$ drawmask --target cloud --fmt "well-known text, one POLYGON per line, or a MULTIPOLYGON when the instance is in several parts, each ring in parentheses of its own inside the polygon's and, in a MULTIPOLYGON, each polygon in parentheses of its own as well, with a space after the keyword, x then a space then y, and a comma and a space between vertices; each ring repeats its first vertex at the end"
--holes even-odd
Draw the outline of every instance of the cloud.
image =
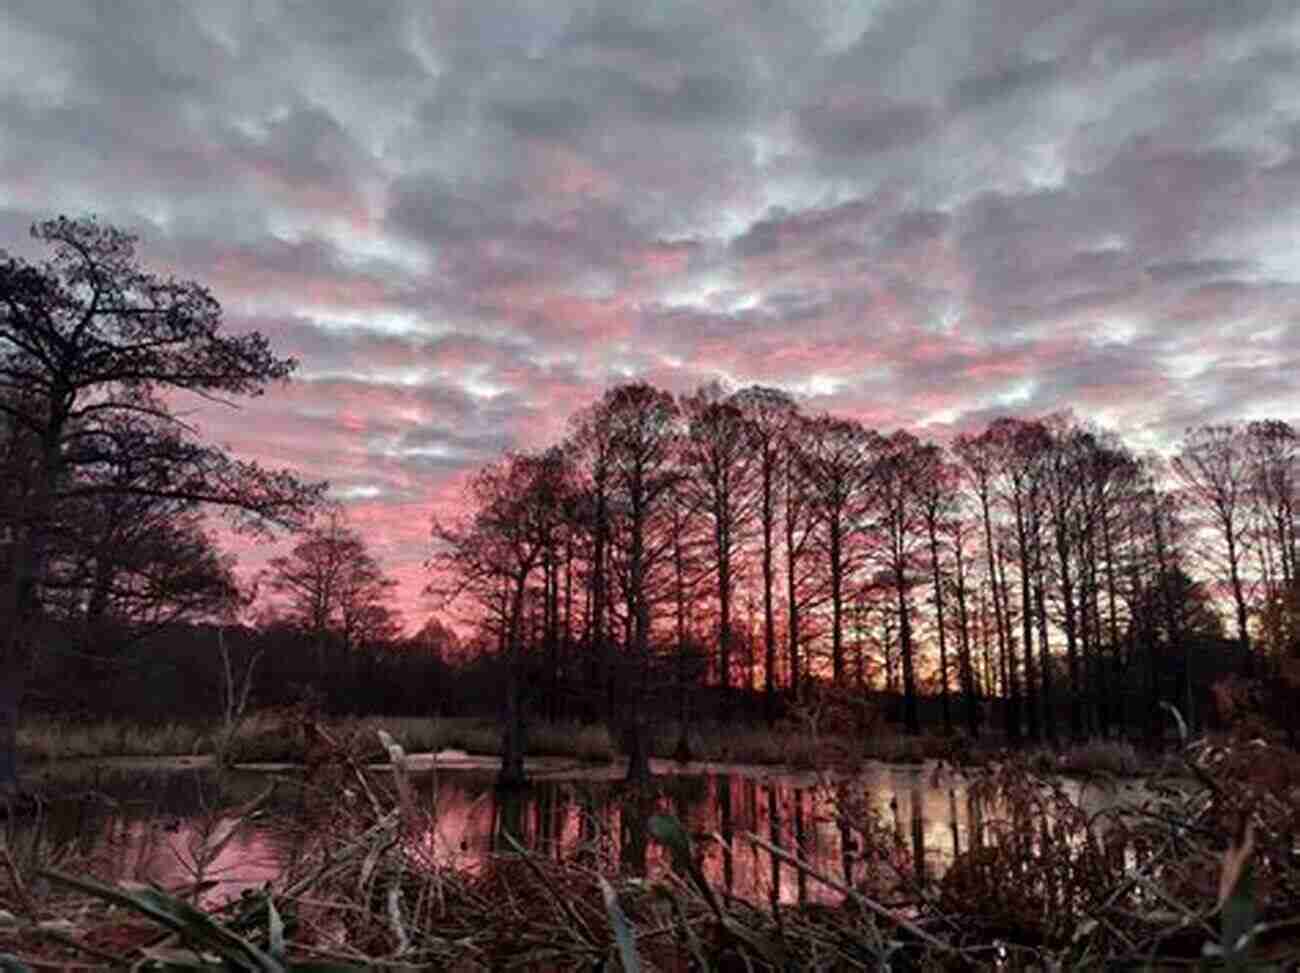
POLYGON ((507 448, 540 448, 563 434, 567 416, 616 382, 642 376, 681 393, 713 378, 784 386, 815 409, 834 408, 889 428, 960 429, 998 414, 1074 408, 1148 444, 1170 443, 1188 423, 1287 413, 1300 339, 1295 221, 1300 208, 1300 13, 1281 0, 1077 4, 1061 0, 814 2, 623 3, 483 2, 455 5, 267 2, 255 5, 57 4, 18 0, 0 11, 0 247, 32 255, 26 226, 55 212, 90 213, 138 231, 145 263, 211 285, 233 330, 260 330, 301 363, 298 380, 237 411, 201 407, 203 428, 241 453, 329 478, 402 583, 413 624, 429 514, 473 468, 507 448))

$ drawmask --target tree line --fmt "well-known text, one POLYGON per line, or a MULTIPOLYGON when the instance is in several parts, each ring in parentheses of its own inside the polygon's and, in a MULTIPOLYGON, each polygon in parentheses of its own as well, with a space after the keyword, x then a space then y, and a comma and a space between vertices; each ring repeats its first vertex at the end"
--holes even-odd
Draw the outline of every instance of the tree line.
POLYGON ((202 704, 225 671, 258 667, 257 702, 276 703, 313 691, 333 710, 460 710, 503 705, 507 781, 521 778, 527 713, 610 721, 640 775, 648 770, 648 733, 660 723, 678 726, 683 757, 696 719, 785 718, 826 691, 879 700, 902 726, 1047 741, 1121 732, 1160 734, 1160 703, 1172 701, 1193 724, 1207 718, 1211 685, 1228 673, 1266 679, 1294 672, 1298 634, 1295 522, 1297 432, 1280 419, 1190 429, 1170 459, 1136 454, 1114 434, 1068 415, 998 419, 945 445, 809 409, 779 388, 707 386, 681 397, 639 381, 616 386, 572 417, 565 440, 539 452, 510 452, 475 473, 456 513, 433 517, 430 587, 448 614, 407 638, 392 603, 394 584, 320 484, 232 457, 185 421, 184 395, 227 406, 288 379, 297 363, 275 355, 262 334, 226 335, 217 301, 203 286, 144 270, 130 235, 92 220, 59 218, 32 227, 51 257, 38 264, 0 252, 0 790, 16 784, 15 733, 23 700, 66 713, 131 702, 140 712, 202 704), (239 582, 206 517, 215 508, 239 531, 295 531, 295 544, 250 586, 239 582))
POLYGON ((1065 413, 1036 418, 1002 417, 943 446, 903 430, 881 433, 849 417, 810 412, 779 388, 705 386, 683 397, 634 381, 613 388, 573 417, 565 441, 539 452, 511 452, 480 470, 466 490, 459 516, 434 518, 433 590, 466 609, 505 660, 506 778, 521 777, 526 700, 569 705, 617 724, 637 774, 645 772, 647 727, 669 713, 685 728, 702 686, 720 719, 757 700, 769 721, 823 686, 862 693, 883 690, 898 702, 897 718, 909 734, 921 732, 923 707, 944 732, 997 730, 1010 742, 1135 733, 1155 739, 1169 719, 1160 704, 1174 704, 1193 725, 1207 716, 1212 685, 1224 675, 1276 677, 1296 651, 1290 606, 1294 599, 1298 433, 1281 419, 1188 430, 1171 459, 1136 453, 1113 433, 1065 413))

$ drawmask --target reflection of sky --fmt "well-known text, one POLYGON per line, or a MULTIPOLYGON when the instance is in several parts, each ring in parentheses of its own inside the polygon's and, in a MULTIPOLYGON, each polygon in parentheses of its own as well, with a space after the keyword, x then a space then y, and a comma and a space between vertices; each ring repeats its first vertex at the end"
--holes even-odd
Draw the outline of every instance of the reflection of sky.
MULTIPOLYGON (((909 878, 919 849, 929 878, 937 878, 955 854, 971 845, 972 800, 965 777, 950 772, 874 765, 857 775, 827 779, 812 773, 770 773, 751 768, 724 774, 674 774, 675 765, 662 763, 650 797, 638 798, 624 789, 609 768, 541 780, 513 806, 500 801, 493 788, 493 772, 483 768, 438 771, 436 813, 413 849, 420 859, 446 867, 475 871, 494 850, 509 850, 500 833, 506 827, 537 854, 612 870, 637 871, 638 837, 651 813, 674 813, 692 836, 704 875, 713 886, 756 902, 770 902, 775 882, 779 902, 837 902, 841 895, 783 863, 774 871, 770 855, 745 837, 752 833, 795 854, 825 876, 844 881, 881 893, 900 877, 909 878), (864 861, 859 835, 873 819, 881 853, 864 861)), ((138 775, 154 800, 119 804, 117 811, 61 817, 52 831, 78 837, 88 870, 119 883, 151 883, 177 891, 201 879, 217 883, 205 896, 217 902, 276 880, 292 856, 309 850, 315 837, 295 823, 296 802, 277 804, 267 816, 226 834, 234 822, 184 794, 184 780, 161 784, 162 775, 138 775)), ((666 851, 651 842, 644 849, 644 866, 650 874, 664 874, 670 866, 666 851)), ((1114 799, 1109 791, 1091 788, 1082 793, 1083 807, 1091 813, 1114 799)), ((994 839, 1004 824, 995 808, 979 811, 986 839, 994 839)), ((416 776, 421 806, 434 807, 431 775, 416 776)), ((244 798, 261 788, 259 775, 238 776, 238 790, 244 798)), ((1077 797, 1079 786, 1067 783, 1068 792, 1077 797)))
MULTIPOLYGON (((951 859, 954 815, 960 842, 967 840, 964 784, 935 787, 922 771, 880 768, 831 785, 810 773, 657 776, 658 795, 644 805, 627 797, 605 770, 582 776, 540 781, 517 808, 504 807, 495 796, 492 773, 481 769, 438 772, 436 811, 431 827, 418 839, 420 857, 447 867, 475 869, 493 849, 504 849, 499 833, 514 814, 513 830, 526 845, 549 857, 604 862, 611 867, 632 854, 636 819, 654 813, 675 813, 693 836, 705 876, 718 887, 755 900, 768 901, 774 877, 770 856, 744 837, 750 832, 790 850, 838 881, 843 877, 843 834, 836 817, 835 804, 869 807, 904 849, 900 862, 911 852, 913 814, 919 812, 927 858, 935 863, 951 859)), ((128 805, 101 818, 86 850, 89 869, 105 878, 127 883, 154 883, 169 889, 184 889, 200 878, 218 883, 207 896, 220 901, 275 879, 303 835, 278 815, 292 815, 295 805, 284 805, 266 818, 242 826, 227 838, 233 820, 201 809, 157 802, 128 805)), ((800 885, 795 867, 783 864, 776 875, 781 902, 797 902, 800 885)), ((644 854, 651 873, 668 868, 665 852, 651 843, 644 854)), ((810 901, 836 901, 840 896, 810 880, 803 884, 810 901)), ((425 807, 431 802, 430 777, 417 777, 425 807)), ((863 878, 861 864, 853 865, 855 881, 863 878)))

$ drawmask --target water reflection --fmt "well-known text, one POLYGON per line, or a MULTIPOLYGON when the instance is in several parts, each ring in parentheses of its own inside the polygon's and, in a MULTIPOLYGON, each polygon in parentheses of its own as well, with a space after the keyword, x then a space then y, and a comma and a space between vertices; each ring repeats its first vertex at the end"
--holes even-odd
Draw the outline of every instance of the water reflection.
MULTIPOLYGON (((746 839, 752 833, 793 854, 842 883, 876 888, 935 880, 959 852, 988 840, 996 814, 982 804, 961 775, 879 765, 854 776, 823 780, 812 774, 770 773, 748 768, 703 768, 691 773, 669 773, 676 765, 665 764, 651 789, 628 788, 605 773, 552 775, 521 795, 497 796, 492 770, 468 767, 415 778, 419 801, 432 812, 433 826, 420 839, 429 858, 447 866, 476 870, 490 853, 511 852, 514 842, 556 860, 650 876, 669 866, 663 849, 648 840, 646 821, 655 813, 674 813, 693 838, 702 871, 714 886, 727 894, 765 903, 836 902, 840 894, 746 839)), ((225 774, 220 785, 210 774, 194 771, 155 773, 135 771, 88 781, 78 798, 55 802, 39 822, 26 824, 12 839, 18 849, 61 848, 75 871, 84 869, 116 881, 149 882, 173 889, 186 889, 200 879, 215 883, 206 896, 224 899, 272 880, 320 835, 298 825, 304 804, 293 779, 283 779, 264 816, 231 832, 235 820, 214 810, 248 800, 269 782, 264 773, 225 774)))

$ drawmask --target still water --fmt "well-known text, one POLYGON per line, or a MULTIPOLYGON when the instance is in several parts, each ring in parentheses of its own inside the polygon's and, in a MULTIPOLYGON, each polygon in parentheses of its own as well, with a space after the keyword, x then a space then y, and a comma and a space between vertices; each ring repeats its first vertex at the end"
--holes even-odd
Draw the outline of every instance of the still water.
MULTIPOLYGON (((494 762, 450 753, 413 762, 417 798, 433 824, 416 839, 431 858, 446 866, 475 870, 495 851, 509 851, 505 832, 539 854, 637 874, 653 874, 666 866, 664 850, 646 838, 645 821, 654 813, 673 813, 691 833, 706 876, 719 890, 754 901, 837 902, 842 894, 778 860, 747 837, 753 834, 795 855, 838 882, 881 890, 940 875, 952 858, 997 827, 996 814, 978 800, 968 778, 947 768, 873 765, 856 774, 836 778, 748 766, 654 763, 654 785, 647 790, 627 789, 616 771, 540 762, 530 791, 507 799, 494 792, 494 762)), ((207 881, 206 899, 217 902, 272 881, 319 833, 303 826, 303 791, 292 772, 235 770, 218 777, 204 768, 97 768, 60 785, 66 796, 50 803, 43 816, 9 837, 19 854, 58 853, 64 870, 96 875, 120 883, 151 883, 177 891, 207 881), (259 817, 239 823, 224 810, 254 798, 273 781, 278 785, 259 817)), ((341 792, 327 799, 358 800, 341 792)))

